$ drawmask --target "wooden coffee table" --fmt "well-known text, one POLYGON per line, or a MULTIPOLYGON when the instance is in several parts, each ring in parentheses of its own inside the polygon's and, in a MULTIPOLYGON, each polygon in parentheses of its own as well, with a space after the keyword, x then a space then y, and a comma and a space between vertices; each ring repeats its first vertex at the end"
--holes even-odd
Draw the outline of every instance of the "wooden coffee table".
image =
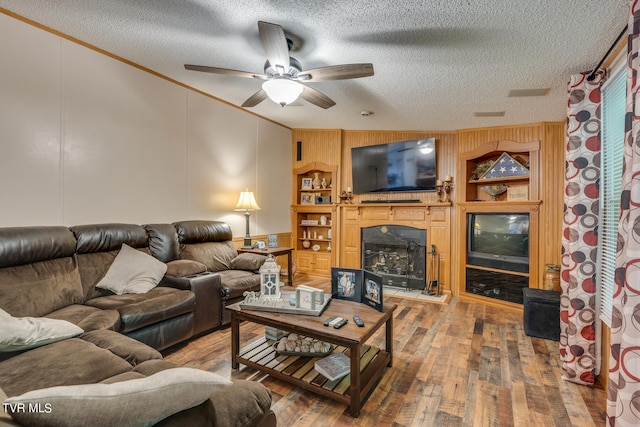
POLYGON ((365 305, 349 301, 333 299, 321 316, 311 316, 241 309, 238 303, 227 307, 231 312, 232 368, 237 369, 242 364, 323 396, 348 404, 352 416, 359 417, 363 399, 383 375, 386 367, 391 367, 393 359, 393 314, 397 304, 386 304, 383 313, 365 305), (330 381, 315 371, 313 363, 323 357, 286 356, 279 355, 272 346, 273 341, 262 338, 240 349, 240 324, 243 320, 301 334, 337 345, 335 351, 342 351, 350 357, 350 374, 342 379, 330 381), (364 343, 383 325, 385 325, 385 349, 380 349, 364 343), (339 329, 323 326, 323 320, 333 316, 339 316, 349 319, 348 324, 339 329), (365 322, 365 327, 358 327, 352 320, 353 315, 358 315, 365 322))

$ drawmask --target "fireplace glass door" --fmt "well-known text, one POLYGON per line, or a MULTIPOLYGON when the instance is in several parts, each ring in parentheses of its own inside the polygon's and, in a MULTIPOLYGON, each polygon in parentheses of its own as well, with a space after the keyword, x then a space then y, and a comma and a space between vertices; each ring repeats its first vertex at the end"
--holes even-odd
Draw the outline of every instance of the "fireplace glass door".
POLYGON ((426 230, 411 227, 394 225, 381 225, 361 229, 362 259, 362 268, 381 276, 383 280, 383 285, 413 289, 424 290, 426 281, 426 230))

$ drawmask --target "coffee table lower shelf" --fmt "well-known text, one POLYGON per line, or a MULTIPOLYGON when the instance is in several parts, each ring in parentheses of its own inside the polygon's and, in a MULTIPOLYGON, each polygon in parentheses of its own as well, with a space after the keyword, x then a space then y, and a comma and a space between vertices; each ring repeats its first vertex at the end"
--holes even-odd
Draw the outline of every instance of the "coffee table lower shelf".
MULTIPOLYGON (((237 362, 302 388, 343 403, 351 404, 350 388, 351 384, 351 375, 349 374, 342 378, 330 381, 314 369, 314 363, 324 357, 318 357, 279 355, 272 346, 274 342, 263 337, 249 344, 240 350, 237 358, 237 362)), ((381 373, 389 363, 391 359, 389 353, 376 347, 364 345, 361 350, 360 366, 361 376, 361 389, 359 395, 363 400, 381 377, 381 373)), ((342 352, 349 356, 349 349, 339 346, 333 352, 342 352)))

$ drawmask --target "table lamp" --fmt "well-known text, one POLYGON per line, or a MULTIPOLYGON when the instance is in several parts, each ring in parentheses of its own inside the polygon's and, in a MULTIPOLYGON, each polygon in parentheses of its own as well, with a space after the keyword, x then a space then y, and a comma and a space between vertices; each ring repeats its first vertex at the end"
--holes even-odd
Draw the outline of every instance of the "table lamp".
POLYGON ((249 223, 250 211, 259 210, 260 208, 255 199, 254 194, 246 189, 245 191, 240 193, 239 199, 234 209, 236 211, 245 211, 246 225, 246 234, 244 240, 244 245, 241 249, 252 249, 251 240, 249 227, 249 223))

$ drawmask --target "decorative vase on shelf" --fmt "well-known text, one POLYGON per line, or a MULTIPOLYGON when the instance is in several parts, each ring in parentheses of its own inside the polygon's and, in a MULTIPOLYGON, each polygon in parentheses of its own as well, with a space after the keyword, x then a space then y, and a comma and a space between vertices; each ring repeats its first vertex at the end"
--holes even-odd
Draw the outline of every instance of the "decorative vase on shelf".
POLYGON ((320 222, 323 226, 327 224, 327 217, 323 215, 320 218, 320 222))
POLYGON ((317 172, 314 172, 314 178, 312 182, 313 188, 316 189, 320 189, 321 187, 321 181, 319 175, 321 173, 317 172))
POLYGON ((507 186, 503 184, 496 184, 494 185, 489 185, 483 186, 482 185, 481 190, 490 195, 492 201, 496 201, 498 200, 497 196, 507 191, 507 186))
POLYGON ((327 182, 325 178, 323 177, 321 181, 321 185, 322 189, 326 189, 327 187, 327 182))

